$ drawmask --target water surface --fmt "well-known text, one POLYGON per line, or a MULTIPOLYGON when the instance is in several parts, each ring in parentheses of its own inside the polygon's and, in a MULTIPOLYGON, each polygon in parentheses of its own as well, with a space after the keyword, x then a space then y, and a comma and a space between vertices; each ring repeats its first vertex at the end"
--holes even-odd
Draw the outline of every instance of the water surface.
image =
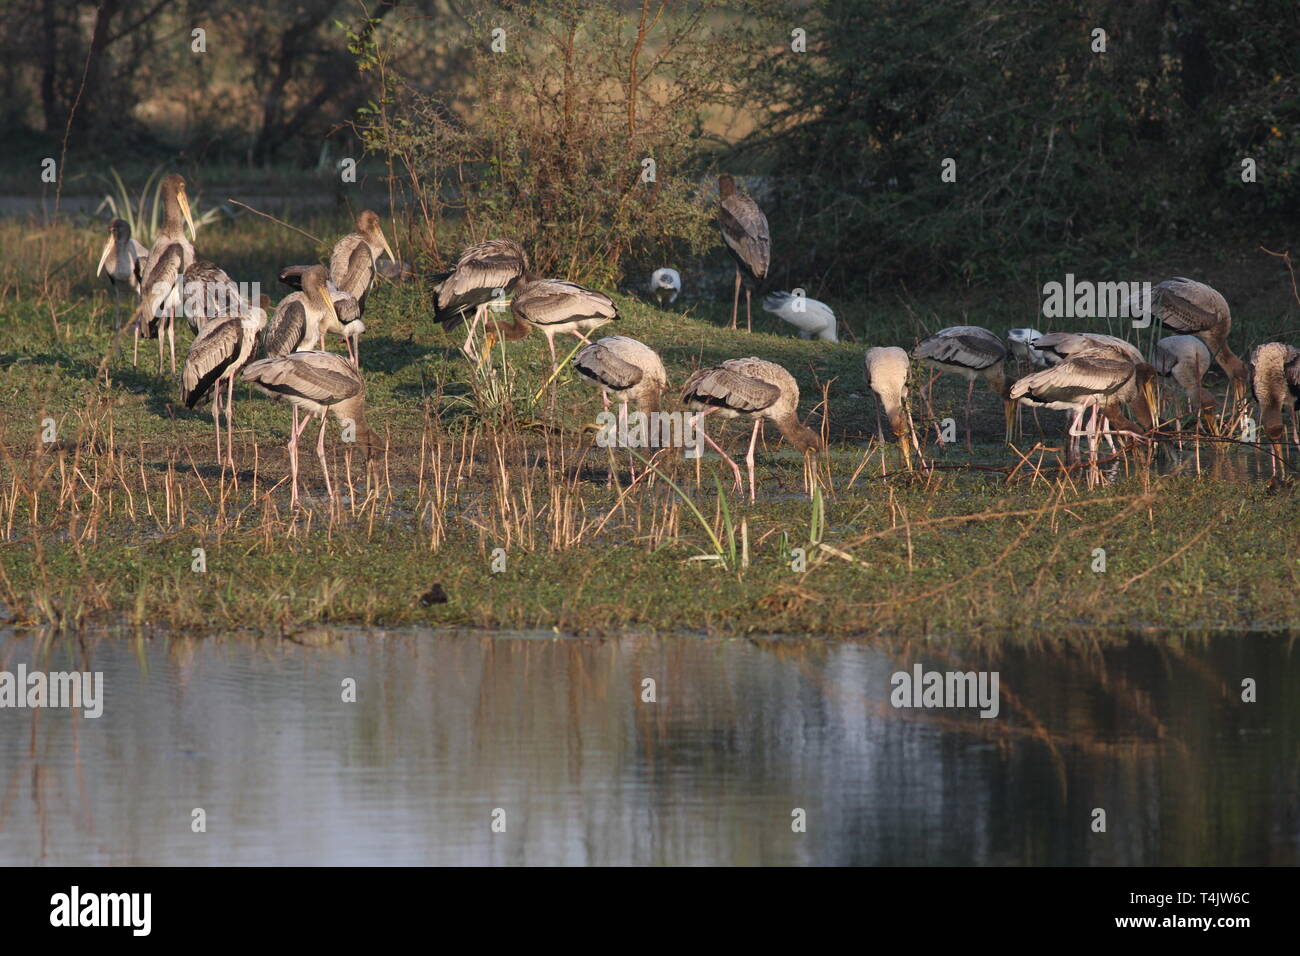
POLYGON ((1274 637, 1052 639, 908 644, 896 647, 804 639, 752 640, 688 636, 581 639, 542 635, 319 633, 317 644, 226 639, 37 638, 0 632, 0 668, 88 669, 105 674, 104 716, 94 720, 65 710, 0 709, 0 864, 1295 864, 1300 861, 1300 668, 1290 642, 1274 637), (927 670, 998 670, 1001 714, 985 721, 969 710, 899 710, 890 705, 891 675, 920 661, 927 670), (1241 680, 1258 681, 1258 703, 1241 702, 1241 680), (191 831, 193 809, 206 813, 206 833, 191 831), (1090 829, 1097 807, 1106 812, 1106 833, 1090 829), (807 832, 791 832, 795 810, 806 813, 807 832), (645 679, 653 679, 656 702, 642 701, 645 679), (348 678, 356 681, 356 702, 342 700, 348 678), (491 828, 497 810, 504 812, 505 833, 491 828))

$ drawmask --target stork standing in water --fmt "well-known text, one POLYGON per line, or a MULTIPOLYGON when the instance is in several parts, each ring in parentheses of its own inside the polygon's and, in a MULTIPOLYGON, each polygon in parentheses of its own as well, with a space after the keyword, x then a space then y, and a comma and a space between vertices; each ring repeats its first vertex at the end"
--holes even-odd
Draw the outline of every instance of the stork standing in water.
POLYGON ((259 335, 268 322, 265 307, 270 303, 266 296, 261 296, 262 304, 258 306, 247 306, 242 315, 212 320, 204 325, 191 343, 182 372, 182 399, 188 408, 193 408, 210 391, 212 395, 212 412, 216 435, 217 460, 222 462, 220 413, 223 406, 222 389, 224 384, 227 393, 224 402, 227 428, 226 457, 233 473, 235 466, 232 441, 233 385, 236 376, 252 358, 259 335))
MULTIPOLYGON (((646 416, 645 427, 648 431, 656 426, 648 416, 660 410, 662 395, 667 386, 667 376, 662 360, 656 351, 638 340, 623 335, 603 338, 583 348, 573 357, 572 364, 577 371, 600 386, 603 407, 608 411, 611 393, 619 400, 618 433, 620 437, 628 434, 627 415, 629 403, 635 403, 639 412, 646 416)), ((635 481, 635 467, 631 473, 635 481)))
POLYGON ((320 351, 298 351, 284 356, 257 360, 243 370, 242 378, 267 394, 290 402, 295 410, 295 421, 288 445, 292 485, 291 508, 298 505, 298 440, 314 414, 320 417, 317 451, 330 500, 334 498, 324 446, 326 419, 331 410, 345 432, 351 425, 356 443, 362 447, 368 463, 375 458, 380 443, 366 421, 365 388, 361 374, 352 363, 337 354, 320 351), (297 411, 301 407, 306 413, 301 424, 297 425, 297 411))
POLYGON ((782 291, 769 294, 763 300, 762 307, 765 311, 775 314, 784 321, 798 329, 800 338, 805 339, 815 338, 834 343, 838 343, 836 320, 833 310, 824 303, 801 295, 782 291))
POLYGON ((1260 426, 1271 447, 1272 474, 1276 475, 1280 462, 1285 467, 1284 451, 1282 444, 1285 434, 1282 413, 1288 409, 1292 420, 1293 437, 1300 443, 1300 431, 1297 431, 1296 410, 1300 400, 1300 349, 1281 343, 1267 343, 1257 347, 1251 358, 1251 383, 1255 399, 1259 406, 1260 426))
POLYGON ((363 210, 356 219, 356 230, 339 240, 332 249, 329 267, 329 277, 334 287, 356 300, 359 312, 364 315, 366 301, 377 270, 377 264, 381 253, 386 253, 391 261, 397 262, 382 231, 378 215, 370 210, 363 210))
POLYGON ((915 441, 909 415, 906 408, 911 365, 911 359, 904 349, 896 347, 874 347, 867 350, 864 360, 864 373, 866 384, 877 396, 877 426, 879 438, 884 439, 879 410, 883 407, 891 429, 901 448, 908 468, 911 468, 911 444, 915 441))
POLYGON ((652 273, 647 288, 648 293, 654 297, 661 309, 662 308, 675 302, 682 290, 681 277, 677 270, 669 268, 659 268, 652 273))
POLYGON ((1228 304, 1220 293, 1206 284, 1183 277, 1177 277, 1157 284, 1153 292, 1156 319, 1166 328, 1177 333, 1191 334, 1202 340, 1210 350, 1216 362, 1230 378, 1233 401, 1239 401, 1244 397, 1248 376, 1244 363, 1233 353, 1227 341, 1232 325, 1228 304))
POLYGON ((704 417, 713 413, 723 418, 751 417, 754 424, 746 460, 749 478, 751 504, 756 500, 754 450, 764 420, 771 420, 786 439, 805 456, 821 449, 822 443, 817 433, 801 423, 797 415, 799 392, 794 378, 781 366, 755 357, 727 360, 716 366, 699 370, 688 379, 683 388, 682 401, 689 410, 697 412, 699 434, 732 467, 737 489, 743 488, 739 467, 704 430, 704 417))
POLYGON ((1010 399, 1029 405, 1069 411, 1073 414, 1069 429, 1071 461, 1079 457, 1079 437, 1089 436, 1091 456, 1095 463, 1100 422, 1101 428, 1108 432, 1112 423, 1122 433, 1141 438, 1140 432, 1149 432, 1154 426, 1153 410, 1155 406, 1154 385, 1157 370, 1144 362, 1132 363, 1111 349, 1100 348, 1080 352, 1045 370, 1030 374, 1013 383, 1009 391, 1010 399), (1140 422, 1136 425, 1120 413, 1120 404, 1127 402, 1140 422), (1085 427, 1084 418, 1090 412, 1091 418, 1085 427))
POLYGON ((435 318, 445 329, 464 322, 468 313, 474 314, 462 349, 469 358, 477 361, 478 353, 473 340, 479 323, 485 320, 489 303, 495 300, 504 300, 528 274, 529 260, 520 243, 507 239, 493 239, 472 246, 463 251, 452 272, 434 278, 436 283, 435 318))
POLYGON ((581 340, 587 340, 584 334, 619 318, 616 306, 607 295, 570 282, 556 279, 533 280, 525 276, 518 281, 511 303, 512 321, 508 324, 490 322, 487 340, 489 350, 498 338, 505 340, 517 340, 526 336, 535 327, 546 337, 550 353, 553 373, 559 371, 553 338, 559 334, 571 334, 581 340))
POLYGON ((739 294, 743 282, 745 289, 747 313, 747 331, 752 331, 751 297, 753 288, 766 278, 770 265, 770 233, 767 219, 753 199, 738 192, 733 179, 728 173, 719 176, 719 202, 717 221, 725 242, 736 263, 736 272, 731 329, 737 328, 739 294))
POLYGON ((1213 395, 1203 388, 1202 380, 1212 360, 1212 355, 1208 346, 1198 337, 1190 335, 1179 335, 1162 338, 1156 343, 1152 353, 1151 363, 1161 377, 1170 380, 1185 393, 1188 411, 1196 415, 1208 426, 1213 422, 1216 401, 1213 395))
MULTIPOLYGON (((958 326, 944 329, 924 339, 913 349, 912 356, 936 370, 929 383, 931 387, 937 374, 947 372, 965 377, 968 382, 966 402, 966 430, 968 451, 973 451, 971 431, 971 410, 975 378, 983 377, 991 389, 1003 400, 1007 439, 1009 441, 1014 418, 1014 403, 1008 399, 1004 362, 1007 356, 1007 348, 998 336, 984 328, 972 326, 958 326)), ((927 387, 927 402, 931 419, 933 410, 927 387)))
POLYGON ((133 362, 138 360, 138 339, 140 335, 159 339, 159 373, 163 364, 163 349, 162 336, 165 331, 170 343, 172 372, 175 373, 175 341, 174 318, 181 301, 183 276, 195 261, 193 245, 184 238, 183 226, 188 225, 191 237, 196 236, 186 192, 185 180, 178 173, 165 177, 160 186, 164 207, 164 220, 148 256, 148 264, 142 283, 141 301, 135 313, 133 331, 136 341, 133 362))
POLYGON ((147 266, 149 250, 131 236, 129 223, 121 219, 113 219, 108 230, 109 237, 103 249, 96 271, 96 276, 104 272, 107 264, 107 274, 114 291, 115 300, 119 300, 124 286, 138 299, 141 292, 141 285, 147 266))

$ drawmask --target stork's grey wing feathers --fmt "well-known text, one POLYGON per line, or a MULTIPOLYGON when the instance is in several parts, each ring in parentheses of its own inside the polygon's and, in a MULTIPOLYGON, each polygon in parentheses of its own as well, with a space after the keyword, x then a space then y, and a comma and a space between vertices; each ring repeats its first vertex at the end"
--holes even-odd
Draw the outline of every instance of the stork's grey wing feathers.
POLYGON ((533 283, 513 300, 512 308, 532 324, 540 326, 569 322, 579 318, 616 317, 617 311, 612 300, 606 295, 569 282, 558 280, 546 280, 533 283))
POLYGON ((954 334, 935 334, 919 342, 913 353, 915 357, 978 370, 986 368, 1005 359, 1006 348, 997 337, 964 333, 954 334))
POLYGON ((623 360, 611 349, 599 343, 595 343, 582 349, 573 359, 573 365, 584 375, 609 388, 622 391, 642 381, 643 370, 638 366, 623 360))
POLYGON ((142 284, 142 300, 137 313, 137 326, 146 337, 150 338, 154 336, 160 317, 157 313, 160 305, 171 291, 181 273, 184 259, 184 248, 178 243, 172 243, 151 255, 151 261, 142 284))
POLYGON ((243 374, 244 380, 253 380, 270 389, 297 395, 324 404, 333 404, 354 396, 363 390, 363 384, 358 374, 346 364, 346 360, 330 353, 312 351, 258 361, 249 365, 243 374))
POLYGON ((209 324, 191 343, 182 372, 182 399, 188 407, 192 407, 208 392, 223 370, 239 352, 241 335, 241 322, 237 317, 209 324))
POLYGON ((306 311, 301 301, 291 295, 281 302, 265 332, 264 343, 266 354, 271 357, 280 357, 296 351, 307 335, 307 318, 306 311))
POLYGON ((509 289, 528 268, 528 260, 521 247, 511 240, 489 240, 471 247, 462 253, 452 274, 444 279, 439 287, 437 304, 440 311, 454 308, 461 299, 472 299, 474 305, 491 298, 495 289, 509 289))
POLYGON ((368 290, 374 275, 374 260, 369 247, 360 235, 353 234, 346 237, 336 245, 331 258, 329 273, 335 287, 346 292, 359 302, 368 290))
POLYGON ((687 380, 683 390, 683 402, 689 401, 693 398, 705 404, 718 404, 743 412, 759 411, 774 404, 781 395, 781 390, 775 385, 720 367, 699 370, 687 380))
POLYGON ((759 280, 765 277, 770 264, 770 234, 767 219, 752 198, 736 193, 720 202, 717 217, 717 221, 725 242, 735 254, 759 280))

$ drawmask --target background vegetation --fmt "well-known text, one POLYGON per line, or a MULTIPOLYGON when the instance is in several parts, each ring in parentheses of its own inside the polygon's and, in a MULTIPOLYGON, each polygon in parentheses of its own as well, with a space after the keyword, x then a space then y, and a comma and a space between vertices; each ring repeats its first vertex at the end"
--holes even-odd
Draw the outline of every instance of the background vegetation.
POLYGON ((1284 247, 1300 206, 1300 9, 1292 0, 1238 0, 1232 3, 964 0, 817 0, 813 2, 546 0, 464 3, 445 0, 272 0, 252 6, 227 0, 41 0, 35 8, 11 0, 0 24, 0 128, 17 161, 6 172, 10 193, 36 192, 39 157, 66 152, 65 185, 109 163, 239 167, 285 189, 310 169, 335 180, 340 157, 358 156, 396 200, 418 249, 440 264, 465 240, 505 232, 526 241, 544 271, 607 283, 671 263, 701 286, 722 278, 711 218, 712 172, 747 172, 774 225, 774 285, 832 298, 872 290, 1032 279, 1064 268, 1126 270, 1156 246, 1234 238, 1284 247), (942 159, 957 160, 957 184, 940 181, 942 159), (1257 162, 1257 183, 1240 180, 1244 158, 1257 162), (206 53, 191 49, 194 27, 206 29, 206 53), (1097 28, 1106 30, 1106 53, 1093 52, 1097 28), (795 30, 804 30, 806 51, 795 52, 795 30), (647 158, 655 160, 655 181, 643 178, 647 158))

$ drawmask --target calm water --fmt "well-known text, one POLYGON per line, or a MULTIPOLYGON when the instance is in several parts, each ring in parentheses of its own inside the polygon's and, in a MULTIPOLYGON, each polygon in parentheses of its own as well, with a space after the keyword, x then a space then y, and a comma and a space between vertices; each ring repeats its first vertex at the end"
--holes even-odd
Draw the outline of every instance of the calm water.
POLYGON ((319 645, 223 640, 59 639, 48 645, 0 631, 0 669, 95 670, 104 673, 104 715, 94 720, 62 710, 0 709, 0 864, 1223 864, 1300 862, 1300 670, 1295 647, 1278 638, 1075 640, 1045 646, 993 641, 965 654, 922 641, 899 647, 803 640, 755 641, 679 637, 594 640, 453 634, 345 635, 319 645), (989 669, 1000 672, 1001 715, 985 721, 969 711, 897 710, 890 705, 891 675, 918 662, 934 670, 989 669), (1259 703, 1240 703, 1241 678, 1257 679, 1259 703), (1093 808, 1106 809, 1107 833, 1090 832, 1093 808), (791 832, 793 809, 807 811, 807 833, 791 832), (206 811, 207 833, 191 832, 193 808, 206 811), (642 680, 655 680, 657 703, 641 702, 642 680), (357 702, 342 701, 344 679, 356 680, 357 702), (491 831, 496 808, 505 812, 505 833, 491 831))

